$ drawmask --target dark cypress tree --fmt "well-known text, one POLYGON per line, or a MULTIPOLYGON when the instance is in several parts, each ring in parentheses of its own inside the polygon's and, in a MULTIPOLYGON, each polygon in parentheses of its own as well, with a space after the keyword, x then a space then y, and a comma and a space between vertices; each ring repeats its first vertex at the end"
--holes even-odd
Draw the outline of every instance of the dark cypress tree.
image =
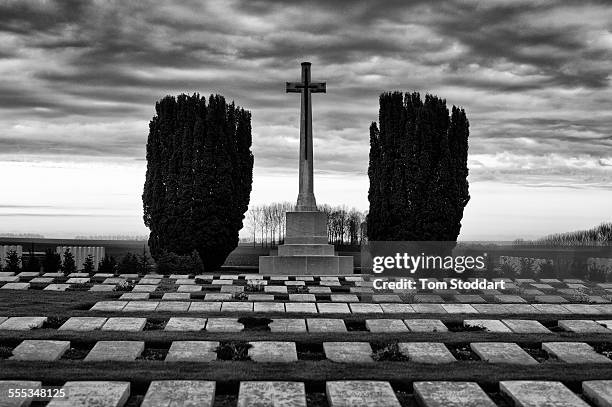
POLYGON ((188 255, 197 250, 206 272, 215 271, 223 264, 227 256, 238 244, 238 234, 248 207, 252 183, 253 157, 251 150, 251 117, 249 112, 230 104, 221 95, 211 95, 208 100, 196 94, 190 96, 166 97, 156 104, 156 114, 150 122, 147 149, 147 172, 143 195, 145 225, 150 228, 149 247, 152 255, 156 260, 168 253, 188 255))
POLYGON ((368 239, 375 241, 393 240, 410 241, 455 241, 459 235, 464 208, 469 200, 467 176, 468 172, 467 161, 469 126, 464 110, 453 106, 450 116, 445 100, 432 95, 426 95, 424 102, 418 93, 407 93, 393 92, 380 95, 379 123, 370 125, 370 159, 368 173, 370 180, 369 198, 370 206, 367 222, 368 239))
POLYGON ((62 264, 62 272, 66 275, 77 272, 77 268, 75 262, 74 256, 68 249, 64 251, 64 256, 62 264))
POLYGON ((61 268, 61 256, 52 249, 47 249, 46 248, 42 266, 45 273, 57 273, 61 268))

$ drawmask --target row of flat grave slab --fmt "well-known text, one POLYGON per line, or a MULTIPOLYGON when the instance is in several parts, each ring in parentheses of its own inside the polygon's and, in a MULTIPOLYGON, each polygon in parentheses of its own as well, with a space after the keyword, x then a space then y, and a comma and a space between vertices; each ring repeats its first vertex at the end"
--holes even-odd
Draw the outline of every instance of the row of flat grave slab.
MULTIPOLYGON (((609 406, 612 402, 612 381, 606 380, 582 381, 582 398, 559 381, 503 381, 499 383, 500 392, 518 407, 589 407, 588 401, 597 407, 609 406)), ((385 381, 352 380, 326 381, 325 389, 329 407, 401 407, 400 403, 390 383, 385 381)), ((140 407, 174 406, 199 407, 211 407, 215 404, 216 383, 212 381, 188 380, 151 381, 140 407)), ((461 406, 494 407, 498 406, 476 382, 446 381, 420 381, 413 384, 414 394, 420 405, 426 407, 446 407, 461 406)), ((70 381, 61 386, 67 396, 49 401, 48 407, 83 407, 87 406, 122 407, 128 402, 131 392, 131 382, 95 381, 70 381)), ((237 407, 263 406, 284 407, 307 407, 306 386, 301 382, 275 381, 243 381, 239 385, 237 407)), ((39 389, 43 383, 35 381, 0 381, 0 404, 6 406, 29 405, 32 399, 20 400, 20 405, 8 396, 8 390, 12 388, 39 389)))
MULTIPOLYGON (((481 360, 497 364, 535 365, 539 363, 515 342, 475 342, 470 344, 470 348, 481 360)), ((606 356, 597 352, 591 345, 581 342, 543 342, 542 347, 551 357, 565 363, 580 364, 610 364, 612 360, 606 356)), ((11 360, 32 361, 57 361, 72 347, 70 341, 52 340, 24 340, 12 350, 11 360)), ((84 358, 84 362, 99 361, 135 361, 145 350, 145 341, 97 341, 84 358)), ((407 360, 418 363, 438 364, 451 363, 457 361, 445 344, 436 342, 399 342, 396 348, 407 360)), ((321 344, 326 358, 334 362, 343 363, 369 363, 375 361, 373 349, 369 342, 326 341, 321 344)), ((217 359, 218 341, 173 341, 164 361, 178 361, 209 362, 217 359)), ((269 362, 290 363, 298 360, 296 343, 283 341, 252 341, 248 350, 248 355, 253 362, 269 362)))
POLYGON ((308 302, 298 301, 294 302, 246 301, 227 301, 223 300, 207 301, 170 301, 124 300, 97 301, 90 311, 127 312, 177 311, 190 312, 300 312, 355 314, 384 313, 422 313, 445 314, 563 314, 586 315, 607 315, 612 314, 612 304, 462 304, 428 303, 417 304, 381 303, 308 302))
MULTIPOLYGON (((148 318, 140 317, 71 317, 57 329, 63 331, 78 331, 82 332, 99 330, 107 331, 138 332, 144 330, 148 318)), ((437 319, 420 318, 404 319, 378 318, 365 320, 365 326, 368 331, 374 333, 435 332, 449 332, 448 327, 441 321, 437 319)), ((189 331, 238 332, 244 330, 244 325, 236 318, 224 318, 184 317, 179 316, 168 318, 163 329, 167 331, 189 331)), ((522 319, 465 319, 462 324, 467 329, 475 328, 486 332, 532 334, 553 334, 550 330, 538 321, 522 319)), ((347 332, 345 321, 337 318, 273 318, 268 325, 271 332, 317 332, 327 329, 331 332, 347 332)), ((611 334, 612 330, 606 327, 612 326, 612 320, 558 320, 558 326, 566 331, 584 334, 611 334)), ((0 330, 30 330, 42 327, 47 317, 0 317, 0 330)))

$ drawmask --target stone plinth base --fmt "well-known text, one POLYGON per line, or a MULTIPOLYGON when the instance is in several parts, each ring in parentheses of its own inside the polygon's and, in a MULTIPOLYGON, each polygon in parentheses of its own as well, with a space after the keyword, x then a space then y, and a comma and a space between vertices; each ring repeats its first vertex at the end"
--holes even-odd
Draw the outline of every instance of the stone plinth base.
POLYGON ((259 273, 270 275, 340 275, 353 274, 353 256, 322 256, 302 255, 300 256, 261 256, 259 259, 259 273))
POLYGON ((259 274, 290 275, 330 275, 353 274, 353 256, 336 256, 333 245, 328 244, 327 231, 327 218, 325 213, 317 211, 306 211, 302 212, 286 212, 286 229, 285 244, 278 247, 277 255, 263 256, 259 257, 259 274))

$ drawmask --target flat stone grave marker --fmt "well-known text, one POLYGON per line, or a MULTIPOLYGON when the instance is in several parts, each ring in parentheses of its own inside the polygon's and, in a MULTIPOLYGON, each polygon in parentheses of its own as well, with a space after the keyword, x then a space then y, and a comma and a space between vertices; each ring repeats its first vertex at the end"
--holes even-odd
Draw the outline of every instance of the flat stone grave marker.
POLYGON ((285 308, 287 313, 311 313, 316 314, 317 312, 316 304, 313 301, 312 303, 306 302, 297 302, 293 303, 289 302, 285 304, 285 308))
POLYGON ((253 307, 254 312, 272 312, 285 313, 285 308, 284 303, 266 302, 255 302, 253 305, 254 309, 253 307))
POLYGON ((128 301, 98 301, 91 309, 91 311, 106 311, 110 312, 119 311, 123 310, 128 303, 128 301))
POLYGON ((300 280, 296 280, 294 281, 286 281, 283 283, 287 286, 305 286, 305 282, 300 280))
POLYGON ((54 361, 60 359, 63 354, 70 348, 70 341, 38 340, 23 340, 12 352, 13 356, 9 359, 16 360, 39 361, 54 361))
POLYGON ((70 278, 65 282, 68 284, 83 284, 91 282, 89 277, 73 277, 75 278, 70 278))
POLYGON ((184 312, 188 311, 191 303, 188 301, 161 301, 155 310, 158 312, 184 312))
POLYGON ((103 282, 103 284, 110 284, 114 285, 122 283, 126 281, 126 280, 122 278, 113 277, 111 278, 106 278, 103 282))
POLYGON ((313 286, 309 286, 308 288, 308 292, 314 294, 330 294, 331 292, 331 288, 329 287, 313 286))
POLYGON ((590 320, 559 320, 558 323, 559 327, 560 327, 567 331, 579 333, 612 333, 612 330, 606 328, 594 321, 590 320))
POLYGON ((533 365, 539 363, 534 359, 518 345, 515 343, 491 342, 484 342, 482 343, 471 343, 470 346, 473 351, 483 360, 492 363, 503 363, 527 365, 533 365))
POLYGON ((190 293, 195 292, 201 292, 203 287, 199 285, 181 285, 177 288, 177 292, 188 292, 190 293))
POLYGON ((356 380, 354 381, 326 381, 326 388, 327 397, 330 407, 368 407, 372 406, 383 407, 401 407, 401 406, 389 382, 381 381, 374 381, 356 380))
POLYGON ((503 303, 527 303, 527 301, 521 297, 517 295, 498 294, 493 297, 496 302, 503 303))
POLYGON ((402 301, 399 295, 393 294, 376 294, 372 295, 372 302, 377 303, 401 303, 402 301))
POLYGON ((164 293, 162 297, 162 300, 189 300, 190 298, 190 293, 182 293, 184 292, 178 293, 164 293))
POLYGON ((475 313, 479 313, 471 305, 467 304, 442 304, 442 306, 445 310, 448 313, 461 314, 465 313, 468 314, 475 313))
POLYGON ((238 319, 234 318, 209 318, 207 323, 206 330, 210 332, 239 332, 244 329, 244 325, 238 322, 238 319))
POLYGON ((71 286, 68 284, 49 284, 42 290, 53 291, 65 291, 71 286))
POLYGON ((152 285, 138 284, 133 287, 132 292, 146 292, 150 293, 155 291, 156 290, 158 286, 156 285, 152 285))
POLYGON ((146 323, 146 318, 140 318, 118 317, 112 317, 107 320, 106 323, 102 326, 101 330, 106 331, 113 331, 136 332, 141 331, 144 327, 146 323))
POLYGON ((216 351, 220 343, 216 341, 173 341, 167 354, 165 360, 167 362, 176 362, 180 361, 197 362, 209 362, 217 359, 217 355, 216 351))
POLYGON ((441 314, 445 314, 447 313, 445 309, 443 308, 441 304, 431 304, 422 303, 418 304, 411 304, 412 307, 416 313, 426 313, 441 314))
POLYGON ((319 313, 323 314, 328 313, 350 313, 349 306, 345 303, 317 303, 317 306, 319 313))
POLYGON ((439 320, 433 319, 405 319, 404 322, 411 332, 447 332, 448 328, 439 320))
POLYGON ((485 303, 486 301, 481 296, 474 294, 457 294, 459 295, 454 295, 453 297, 457 302, 462 303, 485 303))
POLYGON ((555 304, 533 304, 534 308, 541 313, 552 314, 569 314, 570 312, 568 309, 561 305, 555 304))
POLYGON ((573 314, 594 315, 599 315, 605 313, 598 306, 586 304, 564 304, 563 306, 573 314))
POLYGON ((49 283, 53 282, 54 278, 52 277, 37 277, 30 280, 30 283, 49 283))
POLYGON ((9 397, 9 389, 30 389, 34 390, 38 389, 42 387, 42 383, 39 381, 11 381, 0 381, 0 406, 5 407, 26 407, 30 405, 34 397, 27 397, 19 398, 9 397))
POLYGON ((253 346, 248 349, 248 354, 251 359, 256 362, 293 362, 298 360, 295 342, 263 341, 257 341, 253 342, 248 342, 253 346))
POLYGON ((54 399, 47 404, 47 407, 88 407, 92 406, 119 407, 124 405, 130 397, 130 382, 94 381, 71 381, 65 383, 62 387, 65 391, 67 397, 54 399))
POLYGON ((145 346, 144 341, 98 341, 84 359, 84 361, 131 361, 136 359, 143 351, 145 346))
POLYGON ((568 301, 564 298, 560 296, 554 295, 537 295, 539 296, 535 296, 535 301, 541 303, 545 303, 558 304, 567 303, 568 301))
POLYGON ((612 406, 612 380, 595 380, 593 381, 588 381, 582 382, 582 386, 583 394, 585 398, 591 401, 598 407, 608 407, 612 406))
POLYGON ((345 303, 354 302, 359 302, 359 298, 354 294, 331 294, 330 298, 332 302, 347 302, 345 303))
POLYGON ((223 302, 222 304, 221 311, 224 312, 252 312, 253 310, 253 303, 251 302, 223 302))
POLYGON ((286 294, 287 294, 287 287, 283 285, 284 286, 273 286, 268 285, 264 286, 264 292, 267 293, 286 294))
POLYGON ((334 362, 343 363, 366 363, 375 362, 372 358, 372 348, 368 342, 324 342, 323 345, 326 357, 334 362))
POLYGON ((115 290, 115 286, 114 285, 94 284, 89 290, 89 291, 96 292, 110 292, 115 290))
POLYGON ((159 301, 131 301, 121 310, 124 312, 150 312, 155 311, 159 304, 159 301))
POLYGON ((515 333, 551 333, 551 331, 539 322, 534 320, 523 320, 509 319, 505 319, 501 321, 515 333))
POLYGON ((603 355, 596 352, 591 346, 586 343, 580 342, 546 342, 542 344, 542 349, 562 361, 569 363, 610 363, 612 360, 603 355))
POLYGON ((167 323, 164 329, 166 331, 199 331, 204 329, 206 324, 207 318, 181 317, 171 317, 167 323))
POLYGON ((429 342, 409 342, 407 343, 399 343, 398 345, 399 351, 412 361, 418 363, 439 364, 456 362, 456 359, 443 343, 429 342))
POLYGON ((430 381, 428 382, 414 382, 414 394, 419 402, 426 407, 454 407, 467 406, 490 407, 496 407, 496 405, 482 389, 478 384, 473 382, 430 381))
POLYGON ((191 302, 191 304, 189 308, 189 312, 201 312, 205 313, 210 312, 219 312, 221 309, 221 302, 191 302))
POLYGON ((233 297, 231 293, 206 293, 205 296, 204 300, 207 301, 228 301, 232 299, 233 297))
POLYGON ((180 279, 187 279, 190 277, 189 274, 171 274, 169 277, 169 279, 179 280, 180 279))
POLYGON ((244 292, 244 286, 230 285, 222 285, 220 291, 222 293, 235 293, 244 292))
POLYGON ((304 384, 300 382, 283 382, 277 381, 273 382, 257 381, 241 381, 238 398, 238 407, 249 407, 253 406, 270 407, 307 407, 305 388, 304 384))
POLYGON ((3 285, 0 289, 21 290, 26 290, 30 287, 30 283, 22 282, 11 282, 3 285))
POLYGON ((303 302, 315 302, 317 297, 313 294, 289 294, 289 299, 290 301, 303 302))
POLYGON ((536 407, 543 406, 566 407, 588 407, 588 404, 581 399, 575 394, 560 382, 550 381, 501 381, 500 386, 501 392, 511 398, 517 407, 536 407))
POLYGON ((306 321, 303 319, 275 319, 269 324, 270 332, 307 332, 306 325, 306 321))
POLYGON ((414 296, 414 301, 420 303, 431 303, 438 304, 443 302, 443 300, 441 296, 432 294, 418 294, 414 296))
POLYGON ((0 325, 0 330, 8 330, 25 331, 41 327, 47 319, 47 317, 10 317, 0 325))
POLYGON ((415 313, 415 312, 411 305, 407 304, 393 303, 381 303, 380 306, 384 313, 396 314, 400 314, 415 313))
POLYGON ((269 301, 274 301, 274 295, 266 294, 248 294, 248 301, 256 302, 269 301))
POLYGON ((371 332, 375 333, 396 332, 405 332, 409 331, 409 330, 401 319, 373 319, 369 320, 366 320, 366 328, 371 332))
POLYGON ((142 402, 141 407, 177 406, 190 407, 213 407, 215 396, 216 383, 212 381, 178 380, 165 380, 163 381, 152 381, 142 402))
POLYGON ((543 283, 531 283, 531 286, 535 287, 536 289, 543 290, 554 290, 554 286, 553 288, 551 285, 543 283))
POLYGON ((122 296, 118 298, 121 300, 148 300, 150 294, 148 293, 126 293, 120 295, 122 296))
POLYGON ((312 333, 313 332, 346 332, 347 330, 343 319, 338 319, 316 318, 308 318, 307 321, 308 331, 312 333))
POLYGON ((464 327, 479 327, 488 332, 512 332, 511 329, 499 320, 479 319, 474 319, 470 320, 464 320, 464 327))
POLYGON ((229 285, 233 284, 233 280, 231 279, 215 279, 210 283, 213 285, 229 285))
POLYGON ((195 279, 183 278, 181 279, 177 279, 175 282, 176 285, 192 285, 196 284, 195 279))
POLYGON ((58 330, 62 330, 79 331, 83 332, 86 331, 91 331, 101 329, 107 320, 107 317, 70 317, 63 325, 58 328, 58 330))
POLYGON ((357 314, 383 313, 383 311, 380 305, 379 304, 363 303, 351 303, 349 305, 352 313, 357 314))

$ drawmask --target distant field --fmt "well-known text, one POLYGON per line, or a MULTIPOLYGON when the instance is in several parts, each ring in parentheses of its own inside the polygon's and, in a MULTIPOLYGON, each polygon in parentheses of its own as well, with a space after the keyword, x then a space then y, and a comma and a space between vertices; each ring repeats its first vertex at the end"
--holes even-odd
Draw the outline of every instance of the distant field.
MULTIPOLYGON (((107 255, 120 258, 129 252, 141 254, 144 248, 148 251, 147 241, 121 240, 90 240, 68 239, 51 239, 29 238, 4 238, 0 237, 0 245, 22 245, 24 251, 28 251, 32 247, 35 252, 41 252, 50 248, 54 249, 58 246, 104 246, 107 255)), ((224 264, 227 266, 247 266, 254 267, 258 266, 258 258, 269 254, 271 247, 255 247, 251 244, 240 244, 230 255, 224 264)), ((355 255, 355 265, 359 260, 359 253, 346 253, 342 252, 343 255, 355 255)))

